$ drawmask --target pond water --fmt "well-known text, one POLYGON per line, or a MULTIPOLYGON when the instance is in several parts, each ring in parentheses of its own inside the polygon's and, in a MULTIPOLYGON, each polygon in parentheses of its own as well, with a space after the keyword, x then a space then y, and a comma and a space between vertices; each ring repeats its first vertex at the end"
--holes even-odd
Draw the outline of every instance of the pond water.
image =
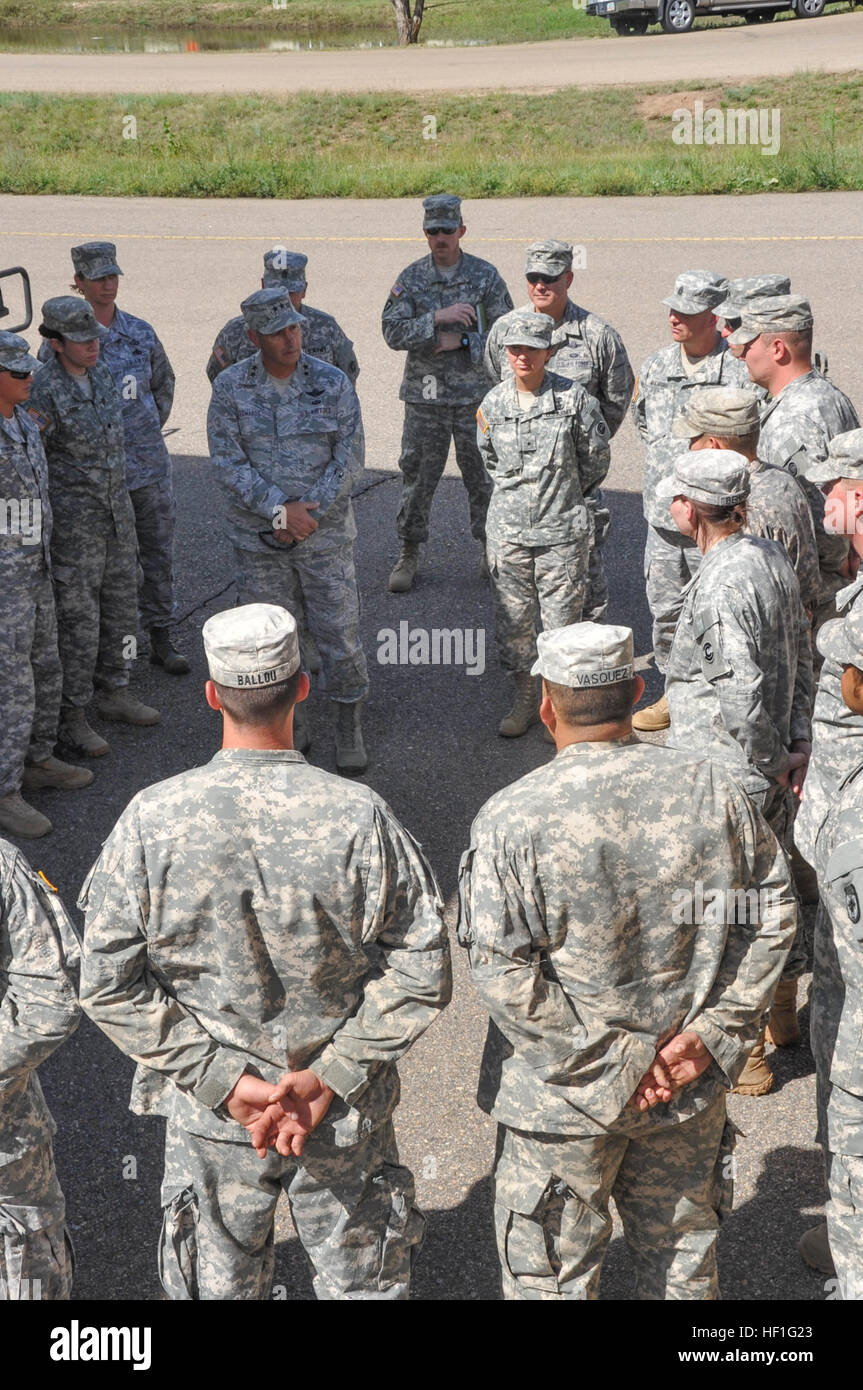
MULTIPOLYGON (((293 30, 287 23, 282 31, 271 29, 213 28, 170 30, 116 28, 41 26, 18 30, 8 28, 0 32, 0 50, 10 52, 96 53, 140 52, 153 53, 235 51, 295 51, 346 48, 397 47, 395 25, 387 28, 334 30, 293 30)), ((451 46, 438 41, 427 46, 451 46)))

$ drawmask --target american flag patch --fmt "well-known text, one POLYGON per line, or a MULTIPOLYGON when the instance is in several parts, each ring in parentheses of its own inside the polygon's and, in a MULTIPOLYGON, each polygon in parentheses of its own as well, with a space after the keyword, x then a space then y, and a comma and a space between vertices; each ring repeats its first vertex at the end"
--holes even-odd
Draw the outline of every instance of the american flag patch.
POLYGON ((27 412, 37 425, 40 431, 44 431, 48 424, 48 419, 44 414, 33 408, 29 408, 27 412))
POLYGON ((404 293, 404 287, 397 283, 390 290, 391 297, 398 298, 404 293))

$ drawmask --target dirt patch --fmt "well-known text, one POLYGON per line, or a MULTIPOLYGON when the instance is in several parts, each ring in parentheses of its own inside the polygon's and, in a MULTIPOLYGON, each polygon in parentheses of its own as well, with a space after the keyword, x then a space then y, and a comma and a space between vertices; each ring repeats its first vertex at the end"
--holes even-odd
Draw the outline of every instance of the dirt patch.
POLYGON ((669 117, 678 109, 685 107, 692 111, 696 100, 702 101, 705 107, 720 105, 725 96, 724 89, 688 89, 675 92, 665 92, 646 95, 640 98, 636 105, 636 113, 646 119, 656 119, 669 117))

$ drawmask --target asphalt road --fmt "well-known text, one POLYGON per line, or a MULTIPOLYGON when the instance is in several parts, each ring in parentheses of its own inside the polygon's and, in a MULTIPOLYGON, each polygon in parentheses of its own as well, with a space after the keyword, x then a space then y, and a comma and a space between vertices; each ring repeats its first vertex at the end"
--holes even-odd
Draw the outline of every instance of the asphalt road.
POLYGON ((684 35, 651 34, 602 40, 580 39, 482 47, 340 50, 263 53, 103 54, 0 54, 0 91, 120 93, 335 91, 475 92, 485 90, 551 90, 564 86, 641 85, 699 79, 718 81, 784 75, 800 71, 848 72, 859 69, 863 19, 854 13, 832 13, 813 20, 692 31, 684 35))
MULTIPOLYGON (((207 463, 204 426, 209 389, 203 369, 214 334, 257 283, 263 250, 279 240, 309 253, 310 302, 336 314, 355 341, 362 369, 359 385, 368 438, 368 475, 357 496, 358 562, 373 688, 365 719, 371 763, 367 777, 423 843, 440 877, 453 924, 457 865, 473 815, 491 793, 549 758, 537 729, 518 741, 502 741, 494 731, 508 704, 508 685, 496 668, 490 596, 478 577, 462 485, 451 463, 435 502, 432 536, 414 593, 389 596, 385 579, 394 557, 401 408, 396 398, 401 362, 379 337, 379 311, 401 267, 423 252, 418 202, 219 202, 0 197, 0 265, 25 264, 32 274, 36 304, 69 288, 69 246, 96 236, 116 240, 123 269, 121 304, 155 323, 178 373, 176 407, 169 424, 179 503, 177 558, 180 644, 193 658, 193 676, 177 680, 139 661, 133 687, 163 713, 155 731, 104 727, 113 748, 84 792, 33 794, 57 825, 52 836, 24 848, 70 904, 115 817, 139 788, 207 759, 218 746, 218 723, 201 696, 205 670, 199 629, 206 616, 234 602, 231 567, 207 463), (480 628, 486 632, 487 669, 481 676, 457 669, 380 666, 376 661, 379 631, 404 619, 414 626, 480 628)), ((524 245, 540 236, 563 236, 586 247, 586 268, 576 276, 575 296, 619 327, 635 364, 668 339, 662 297, 685 267, 717 268, 730 275, 783 270, 814 303, 817 347, 829 354, 831 375, 858 403, 863 402, 863 371, 855 337, 855 306, 863 269, 863 193, 723 198, 490 201, 465 204, 466 248, 497 263, 520 303, 524 245)), ((87 1022, 41 1073, 58 1124, 57 1155, 78 1254, 77 1297, 158 1299, 155 1243, 159 1225, 160 1122, 135 1118, 126 1109, 131 1067, 87 1022)), ((429 1217, 427 1244, 416 1273, 415 1297, 445 1300, 493 1299, 499 1296, 490 1218, 494 1126, 473 1104, 485 1024, 456 946, 455 1002, 405 1060, 398 1130, 404 1156, 417 1173, 420 1202, 429 1217)), ((731 1098, 731 1113, 740 1130, 736 1203, 720 1237, 721 1277, 726 1299, 823 1299, 824 1281, 800 1264, 795 1243, 820 1210, 824 1195, 820 1156, 814 1145, 814 1077, 807 1047, 775 1055, 776 1088, 764 1099, 731 1098)), ((641 577, 640 449, 628 420, 615 440, 609 486, 614 536, 607 551, 612 595, 610 619, 634 626, 638 653, 649 650, 649 624, 641 577)), ((311 1296, 307 1269, 284 1208, 279 1219, 277 1281, 292 1300, 311 1296)), ((605 1299, 627 1298, 632 1286, 625 1244, 614 1237, 602 1285, 605 1299)), ((312 696, 313 761, 334 768, 327 713, 312 696)))

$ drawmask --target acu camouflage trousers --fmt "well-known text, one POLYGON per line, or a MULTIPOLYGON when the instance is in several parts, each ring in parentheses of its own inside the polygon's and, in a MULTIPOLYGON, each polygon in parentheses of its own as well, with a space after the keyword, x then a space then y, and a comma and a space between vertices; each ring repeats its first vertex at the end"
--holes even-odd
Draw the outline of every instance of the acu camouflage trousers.
POLYGON ((609 1201, 613 1196, 635 1268, 637 1300, 718 1300, 716 1244, 720 1220, 731 1208, 733 1191, 730 1159, 733 1149, 733 1127, 727 1122, 724 1093, 704 1110, 678 1123, 657 1124, 655 1115, 631 1112, 600 1137, 572 1138, 528 1133, 501 1127, 495 1182, 495 1224, 505 1300, 596 1300, 603 1259, 612 1230, 609 1201))
POLYGON ((272 1149, 262 1161, 248 1142, 222 1141, 195 1136, 170 1120, 167 1131, 162 1199, 164 1215, 159 1255, 160 1279, 172 1300, 262 1300, 271 1294, 274 1264, 274 1217, 279 1194, 284 1191, 300 1241, 313 1266, 315 1294, 319 1300, 404 1300, 408 1298, 411 1266, 424 1229, 424 1218, 415 1205, 412 1173, 400 1164, 391 1121, 353 1145, 340 1148, 310 1136, 301 1159, 283 1158, 272 1149))
POLYGON ((173 557, 176 508, 171 475, 152 483, 129 491, 134 512, 140 572, 138 600, 141 624, 146 630, 170 626, 175 611, 173 557))
POLYGON ((681 611, 683 590, 697 571, 701 561, 701 553, 694 541, 684 536, 676 530, 661 529, 648 524, 644 563, 647 602, 653 619, 653 646, 656 668, 665 671, 677 622, 681 611))
POLYGON ((22 1157, 0 1166, 0 1301, 68 1300, 70 1296, 74 1261, 71 1243, 64 1224, 65 1204, 54 1167, 51 1142, 27 1151, 22 1157))
POLYGON ((129 516, 129 528, 120 535, 109 512, 103 517, 91 520, 85 535, 80 528, 58 529, 56 523, 51 548, 60 658, 63 671, 62 711, 85 707, 93 697, 94 683, 103 689, 116 689, 129 684, 129 660, 124 656, 125 644, 137 634, 137 565, 134 533, 129 516))
POLYGON ((468 494, 471 532, 476 539, 485 537, 485 519, 492 487, 476 442, 476 411, 480 401, 466 405, 405 402, 405 413, 399 467, 403 476, 403 491, 397 515, 397 534, 404 541, 423 542, 428 539, 430 513, 434 494, 445 467, 451 439, 455 444, 456 461, 468 494))
POLYGON ((22 782, 25 762, 41 762, 52 755, 56 741, 61 697, 62 674, 57 644, 57 629, 52 582, 40 553, 21 560, 14 576, 4 577, 4 601, 3 628, 0 637, 0 694, 4 714, 0 722, 0 797, 18 791, 22 782))
POLYGON ((590 534, 585 530, 566 543, 539 547, 528 547, 492 534, 487 541, 487 555, 495 605, 497 645, 502 666, 509 672, 529 672, 537 656, 536 638, 540 622, 544 630, 581 622, 588 581, 590 534))

